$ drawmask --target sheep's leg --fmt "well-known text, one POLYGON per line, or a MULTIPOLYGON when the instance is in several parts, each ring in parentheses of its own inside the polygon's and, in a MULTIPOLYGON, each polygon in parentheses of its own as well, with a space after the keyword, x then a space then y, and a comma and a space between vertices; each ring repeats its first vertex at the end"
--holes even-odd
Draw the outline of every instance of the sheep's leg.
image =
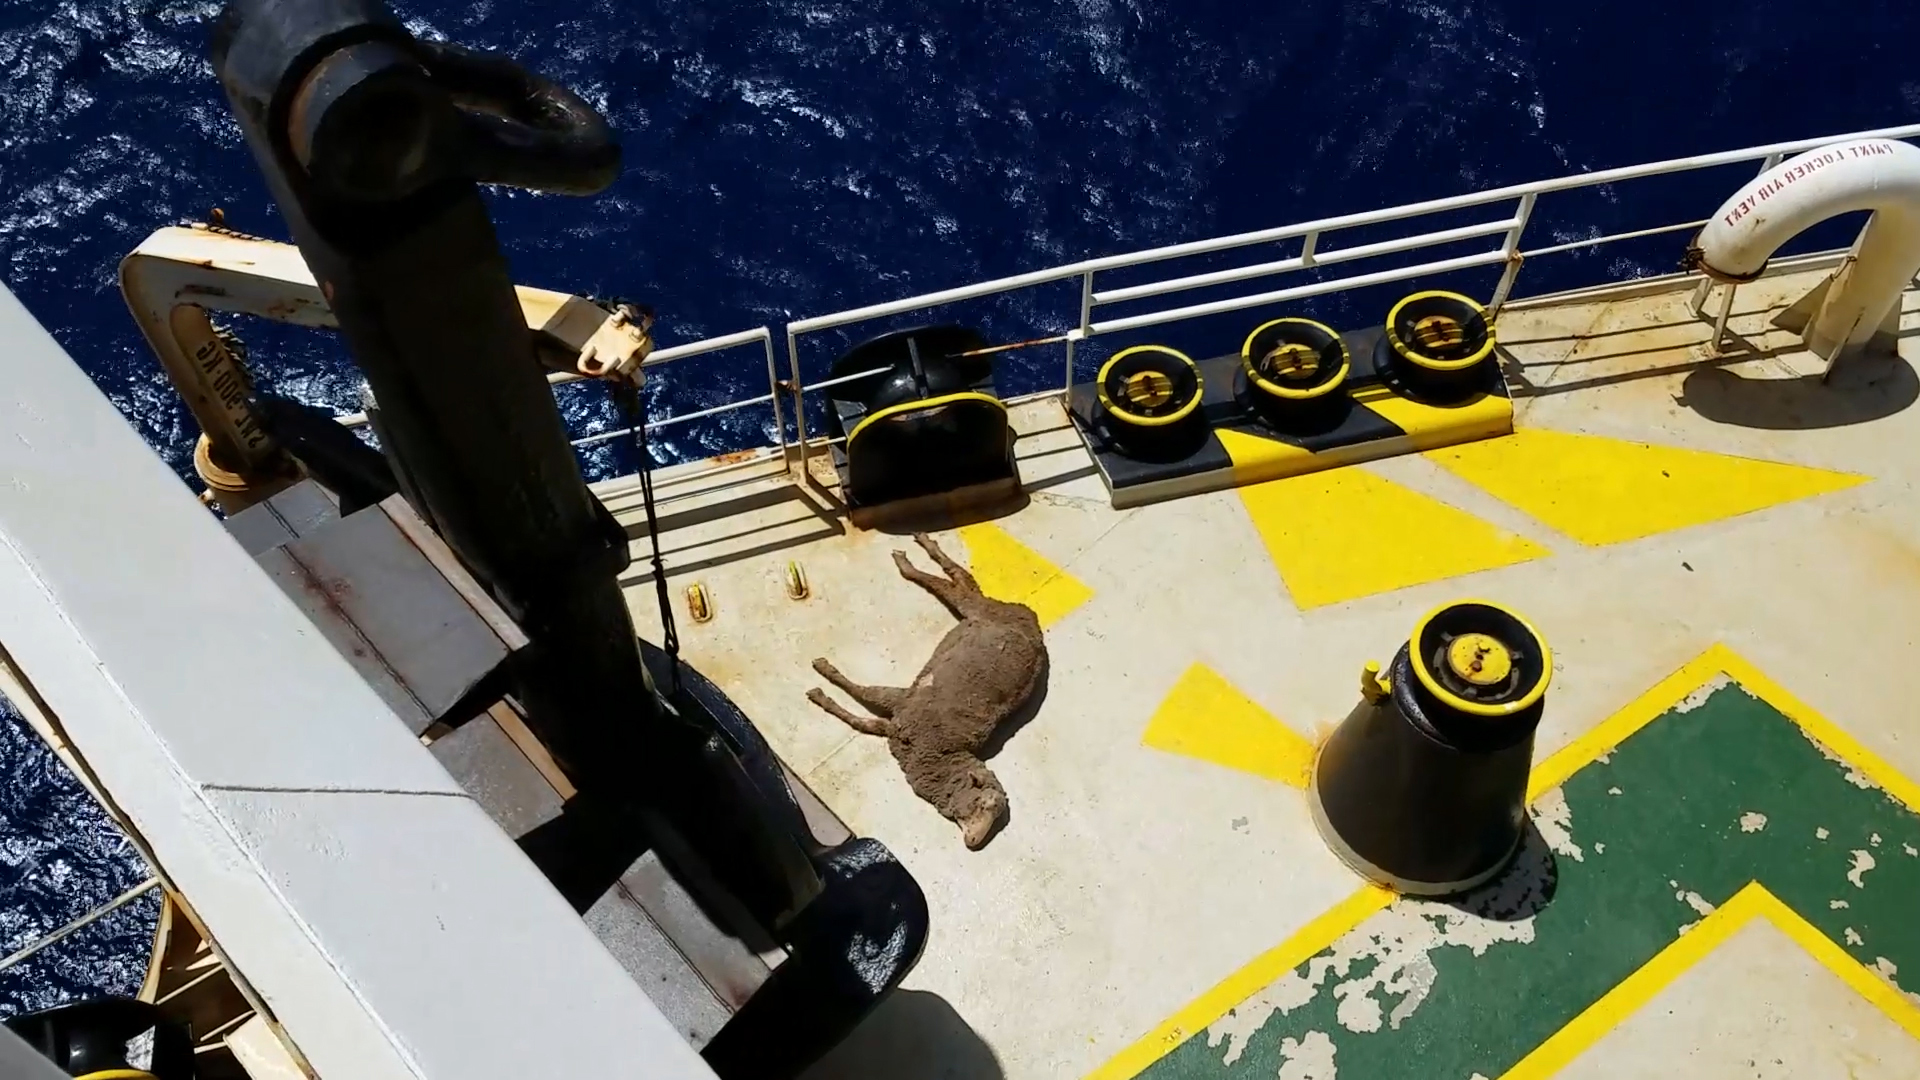
POLYGON ((908 693, 907 689, 863 685, 854 682, 842 673, 828 660, 819 657, 812 664, 815 671, 844 692, 859 704, 881 718, 891 718, 908 693))
POLYGON ((885 720, 871 717, 862 717, 852 713, 827 696, 823 690, 816 688, 809 691, 807 696, 810 701, 820 708, 839 719, 858 732, 869 735, 886 736, 890 735, 890 727, 885 720))

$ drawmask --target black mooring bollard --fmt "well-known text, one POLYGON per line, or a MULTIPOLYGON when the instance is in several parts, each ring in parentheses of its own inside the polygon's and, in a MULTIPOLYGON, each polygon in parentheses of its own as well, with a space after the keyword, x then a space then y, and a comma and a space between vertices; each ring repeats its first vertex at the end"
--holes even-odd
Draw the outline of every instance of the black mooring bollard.
POLYGON ((1436 897, 1466 891, 1498 875, 1516 852, 1525 826, 1525 804, 1534 740, 1552 670, 1551 652, 1541 634, 1517 613, 1486 601, 1466 601, 1443 606, 1421 619, 1382 680, 1377 665, 1369 664, 1362 676, 1363 701, 1342 722, 1319 753, 1310 800, 1316 823, 1332 851, 1362 876, 1406 894, 1436 897))

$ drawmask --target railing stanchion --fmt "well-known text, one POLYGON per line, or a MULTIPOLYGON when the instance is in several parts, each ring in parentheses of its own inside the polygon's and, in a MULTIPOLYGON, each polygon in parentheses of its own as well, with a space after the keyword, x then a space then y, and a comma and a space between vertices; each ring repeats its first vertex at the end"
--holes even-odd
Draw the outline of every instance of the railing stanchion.
POLYGON ((797 335, 790 323, 787 330, 787 345, 795 415, 796 437, 799 455, 797 465, 801 480, 806 480, 809 457, 809 450, 805 415, 804 392, 797 352, 797 335))
POLYGON ((783 410, 780 401, 780 390, 777 368, 777 357, 771 336, 769 333, 763 340, 765 351, 770 394, 776 433, 782 453, 782 461, 786 460, 789 444, 785 431, 783 410))
POLYGON ((1078 336, 1069 335, 1066 347, 1066 376, 1062 396, 1070 392, 1075 380, 1075 366, 1077 343, 1088 336, 1094 304, 1094 290, 1095 272, 1089 269, 1082 277, 1082 290, 1078 336))
MULTIPOLYGON (((802 381, 797 342, 802 335, 985 298, 1035 290, 1078 279, 1081 285, 1079 321, 1066 335, 1062 394, 1074 386, 1084 344, 1103 335, 1499 264, 1503 269, 1487 308, 1496 317, 1512 299, 1519 274, 1529 259, 1696 229, 1706 221, 1684 222, 1551 243, 1528 250, 1523 243, 1538 197, 1549 192, 1585 190, 1616 183, 1759 162, 1762 174, 1795 154, 1844 140, 1870 138, 1920 139, 1920 124, 1760 146, 1593 172, 1249 232, 1095 258, 791 322, 786 325, 788 378, 780 378, 776 344, 768 327, 655 351, 645 367, 761 341, 766 352, 771 395, 659 421, 657 427, 770 401, 781 450, 804 474, 812 458, 804 402, 808 388, 802 381), (1338 266, 1496 235, 1503 238, 1494 250, 1355 274, 1098 321, 1095 310, 1153 297, 1338 266), (1157 263, 1298 240, 1298 256, 1096 290, 1099 272, 1139 269, 1157 263), (1318 251, 1324 234, 1393 223, 1412 228, 1417 219, 1513 203, 1512 217, 1318 251), (792 394, 795 433, 789 442, 782 396, 792 394)), ((1714 351, 1723 346, 1737 289, 1727 287, 1714 319, 1714 351)), ((1703 318, 1715 283, 1704 279, 1691 289, 1690 304, 1695 318, 1703 318)), ((548 377, 556 385, 580 380, 578 374, 558 373, 548 377)), ((348 427, 365 425, 364 413, 338 418, 348 427)))
POLYGON ((1503 246, 1506 261, 1502 276, 1489 306, 1489 318, 1496 318, 1509 297, 1525 258, 1521 251, 1521 241, 1537 201, 1537 194, 1531 192, 1521 196, 1512 227, 1508 230, 1503 246))

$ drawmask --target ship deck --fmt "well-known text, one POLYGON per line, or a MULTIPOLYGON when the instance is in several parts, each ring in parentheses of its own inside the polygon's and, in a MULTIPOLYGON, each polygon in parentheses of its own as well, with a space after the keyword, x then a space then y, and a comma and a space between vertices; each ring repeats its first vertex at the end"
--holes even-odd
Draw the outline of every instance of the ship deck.
MULTIPOLYGON (((1043 700, 990 761, 1013 802, 1009 824, 980 852, 910 790, 882 739, 857 734, 805 700, 823 655, 857 681, 905 686, 952 622, 890 562, 908 538, 851 523, 817 454, 810 485, 787 480, 782 462, 660 477, 664 534, 684 656, 734 697, 797 775, 849 825, 895 850, 929 894, 933 931, 926 955, 902 989, 810 1075, 814 1077, 1275 1077, 1291 1080, 1386 1077, 1912 1077, 1920 1063, 1920 824, 1920 666, 1910 661, 1920 630, 1919 381, 1905 362, 1820 380, 1823 365, 1769 320, 1825 273, 1808 263, 1740 288, 1721 356, 1680 278, 1511 304, 1498 326, 1518 427, 1512 436, 1118 511, 1055 399, 1015 407, 1025 494, 1019 509, 933 533, 996 596, 1028 602, 1043 619, 1051 660, 1043 700), (1361 883, 1316 835, 1303 791, 1317 740, 1356 703, 1362 664, 1388 660, 1427 609, 1472 596, 1520 609, 1547 635, 1556 659, 1533 772, 1533 831, 1505 876, 1455 901, 1415 901, 1361 883), (680 592, 697 581, 712 599, 711 621, 689 620, 680 592), (784 585, 789 561, 803 568, 811 595, 795 601, 784 585)), ((658 634, 652 587, 638 558, 626 584, 642 635, 658 634)), ((631 481, 600 488, 624 523, 642 520, 631 481)), ((1920 356, 1920 296, 1908 294, 1901 351, 1920 356)))

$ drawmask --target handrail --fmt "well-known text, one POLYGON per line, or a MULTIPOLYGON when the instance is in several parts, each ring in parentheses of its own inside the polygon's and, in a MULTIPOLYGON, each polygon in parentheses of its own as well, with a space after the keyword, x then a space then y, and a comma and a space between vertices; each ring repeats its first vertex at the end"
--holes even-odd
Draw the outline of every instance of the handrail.
POLYGON ((1297 299, 1301 299, 1422 276, 1444 273, 1507 261, 1508 256, 1499 250, 1487 253, 1425 263, 1401 268, 1185 307, 1095 323, 1086 329, 1089 335, 1107 334, 1297 299))
POLYGON ((1413 237, 1329 251, 1316 250, 1307 260, 1299 257, 1224 271, 1166 280, 1133 287, 1095 293, 1093 299, 1096 305, 1112 304, 1169 293, 1240 281, 1313 266, 1324 266, 1497 234, 1506 234, 1523 223, 1517 216, 1492 222, 1423 234, 1413 237))
POLYGON ((102 906, 43 936, 0 960, 0 973, 4 972, 142 896, 161 884, 159 877, 150 877, 102 906))
MULTIPOLYGON (((770 391, 758 397, 729 402, 716 407, 648 422, 645 426, 649 430, 700 419, 760 404, 772 404, 782 450, 787 446, 777 370, 777 360, 771 329, 763 327, 656 350, 643 363, 643 369, 650 369, 680 360, 756 343, 763 344, 766 355, 770 391)), ((633 428, 627 428, 599 433, 572 441, 573 447, 583 448, 633 434, 633 428)), ((585 381, 590 377, 571 372, 554 372, 547 376, 548 385, 556 387, 585 381)), ((337 422, 350 429, 363 427, 370 423, 369 415, 364 411, 336 416, 337 422)))
POLYGON ((1084 263, 1049 269, 907 298, 901 300, 800 320, 789 324, 787 328, 791 336, 945 304, 1066 280, 1080 275, 1085 269, 1084 263))
MULTIPOLYGON (((785 325, 789 379, 779 379, 771 329, 764 327, 660 350, 648 359, 647 367, 761 341, 767 352, 769 393, 649 423, 649 429, 770 402, 783 451, 790 449, 780 398, 791 396, 800 469, 804 469, 811 441, 806 430, 805 396, 862 375, 805 384, 800 377, 799 343, 803 335, 1077 279, 1081 284, 1077 317, 1063 335, 1042 341, 1065 344, 1065 387, 1074 382, 1076 350, 1080 343, 1098 336, 1414 278, 1497 264, 1505 267, 1488 305, 1496 311, 1508 301, 1522 265, 1533 258, 1699 228, 1705 221, 1682 222, 1526 249, 1522 243, 1539 199, 1556 193, 1761 160, 1768 168, 1790 155, 1843 140, 1874 137, 1910 140, 1920 136, 1920 123, 1853 133, 1787 141, 1561 177, 1091 259, 793 321, 785 325), (1095 319, 1099 308, 1180 292, 1222 286, 1489 237, 1502 237, 1491 250, 1108 319, 1095 319), (1287 240, 1299 240, 1298 254, 1221 270, 1177 276, 1105 290, 1095 288, 1098 274, 1287 240), (1327 235, 1343 230, 1396 223, 1505 202, 1515 204, 1507 217, 1342 248, 1326 245, 1327 235)), ((592 435, 574 445, 591 445, 629 434, 630 430, 592 435)), ((549 378, 556 385, 580 381, 580 375, 560 374, 549 378)), ((363 415, 342 419, 364 423, 363 415)))
MULTIPOLYGON (((763 326, 753 329, 656 350, 643 362, 643 368, 656 367, 679 360, 758 342, 772 344, 772 334, 768 327, 763 326)), ((558 386, 584 381, 591 377, 574 372, 555 372, 548 376, 549 384, 558 386)))
POLYGON ((1075 270, 1097 272, 1300 236, 1310 232, 1325 232, 1447 212, 1530 195, 1538 195, 1660 175, 1738 163, 1799 152, 1844 139, 1876 137, 1905 139, 1920 135, 1920 123, 1847 134, 1804 139, 1562 177, 1329 218, 1202 241, 1178 244, 1078 263, 1075 270))
POLYGON ((1279 240, 1442 213, 1507 200, 1648 177, 1787 155, 1844 139, 1875 137, 1902 138, 1920 137, 1920 123, 1853 133, 1792 141, 1586 173, 1249 232, 1092 259, 1041 270, 806 319, 789 324, 789 333, 796 335, 1069 279, 1074 277, 1279 240))
POLYGON ((1488 306, 1496 311, 1507 302, 1526 259, 1700 227, 1700 221, 1661 226, 1524 250, 1521 243, 1541 195, 1759 160, 1771 166, 1789 155, 1846 139, 1873 137, 1910 139, 1920 135, 1920 123, 1851 134, 1802 139, 1579 174, 1094 259, 796 321, 786 327, 794 406, 799 418, 800 468, 810 452, 804 425, 804 395, 821 387, 800 381, 799 338, 809 333, 1078 278, 1083 282, 1078 322, 1062 338, 1066 353, 1065 388, 1074 382, 1077 345, 1092 337, 1423 276, 1501 263, 1506 266, 1488 306), (1490 251, 1096 322, 1095 311, 1103 306, 1459 242, 1502 234, 1500 246, 1490 251), (1097 274, 1295 238, 1301 242, 1298 255, 1219 271, 1181 276, 1104 291, 1095 288, 1097 274), (1511 201, 1517 203, 1510 218, 1438 230, 1347 248, 1324 248, 1325 235, 1342 230, 1404 221, 1511 201))

